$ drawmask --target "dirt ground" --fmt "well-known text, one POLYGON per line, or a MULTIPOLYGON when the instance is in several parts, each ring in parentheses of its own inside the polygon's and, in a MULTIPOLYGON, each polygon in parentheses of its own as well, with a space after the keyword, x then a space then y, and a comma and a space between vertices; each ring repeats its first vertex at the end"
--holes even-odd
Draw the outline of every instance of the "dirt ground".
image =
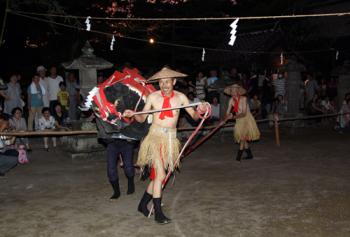
POLYGON ((104 158, 72 160, 67 154, 60 150, 46 152, 41 149, 39 143, 35 144, 29 164, 17 166, 4 177, 0 177, 0 237, 36 236, 51 237, 62 236, 143 236, 221 236, 256 237, 306 236, 327 237, 350 236, 350 134, 339 134, 330 130, 318 131, 318 129, 299 129, 293 133, 283 132, 281 136, 282 142, 281 147, 275 146, 272 132, 265 131, 260 142, 253 144, 254 160, 238 163, 233 158, 237 150, 237 145, 233 145, 229 132, 215 137, 183 161, 181 172, 177 176, 174 186, 168 185, 164 195, 164 212, 173 220, 171 224, 162 226, 143 216, 135 210, 147 183, 136 180, 136 194, 126 196, 126 179, 120 174, 122 195, 116 202, 108 200, 112 192, 107 179, 104 158))

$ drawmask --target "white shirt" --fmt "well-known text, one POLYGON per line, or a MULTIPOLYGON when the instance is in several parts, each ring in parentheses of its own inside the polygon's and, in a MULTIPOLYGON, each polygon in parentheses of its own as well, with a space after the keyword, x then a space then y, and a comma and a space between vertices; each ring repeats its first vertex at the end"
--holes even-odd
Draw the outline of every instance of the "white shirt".
POLYGON ((49 99, 50 101, 55 100, 57 100, 57 95, 60 89, 59 87, 59 83, 62 82, 63 82, 63 78, 61 76, 57 75, 56 78, 53 78, 49 76, 47 79, 48 85, 48 91, 49 99))
POLYGON ((285 96, 285 92, 286 82, 285 78, 278 78, 274 80, 272 81, 274 82, 272 82, 274 86, 275 92, 275 97, 279 96, 277 95, 282 95, 283 97, 285 96))
POLYGON ((215 76, 211 77, 210 76, 207 80, 208 87, 209 86, 213 84, 217 81, 218 81, 219 78, 215 76))
POLYGON ((189 102, 190 104, 200 102, 200 100, 196 97, 195 96, 193 100, 190 100, 189 98, 189 102))
POLYGON ((205 81, 208 79, 205 77, 201 78, 200 80, 196 80, 196 94, 198 98, 203 100, 204 99, 206 95, 205 94, 205 81))
POLYGON ((47 90, 48 84, 48 78, 46 77, 42 78, 40 78, 39 84, 43 87, 44 87, 45 90, 47 90))
POLYGON ((42 115, 42 117, 40 117, 39 122, 39 128, 40 130, 51 129, 55 128, 55 120, 53 116, 51 116, 50 115, 49 120, 45 119, 42 115))
POLYGON ((49 99, 48 84, 48 78, 46 77, 44 78, 40 78, 39 84, 43 87, 46 93, 43 96, 43 103, 44 107, 49 107, 49 99))

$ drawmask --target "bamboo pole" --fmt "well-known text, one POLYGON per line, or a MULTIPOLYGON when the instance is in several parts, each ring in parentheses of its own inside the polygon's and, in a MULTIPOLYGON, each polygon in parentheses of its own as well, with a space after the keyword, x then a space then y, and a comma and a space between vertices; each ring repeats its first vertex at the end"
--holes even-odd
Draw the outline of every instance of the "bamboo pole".
POLYGON ((214 128, 207 134, 194 144, 190 146, 189 146, 184 155, 184 157, 188 155, 193 152, 193 151, 207 140, 213 135, 222 127, 223 127, 228 120, 228 117, 225 118, 225 119, 220 122, 220 123, 215 126, 213 126, 214 128))
POLYGON ((52 130, 54 131, 36 131, 12 132, 0 132, 0 136, 13 136, 24 137, 43 136, 63 136, 82 135, 92 135, 97 134, 97 131, 93 130, 89 130, 85 131, 84 130, 68 131, 56 131, 52 130))
MULTIPOLYGON (((93 130, 83 131, 84 130, 66 131, 57 131, 54 130, 50 131, 31 131, 17 132, 19 131, 13 132, 0 132, 0 136, 15 136, 22 137, 31 136, 29 137, 36 136, 61 136, 84 135, 90 135, 97 134, 97 131, 93 130)), ((320 115, 314 116, 298 117, 290 118, 278 119, 278 122, 290 121, 299 120, 303 120, 319 118, 330 117, 335 117, 341 115, 350 114, 348 113, 336 113, 338 114, 320 115)), ((177 131, 181 132, 182 131, 188 131, 195 130, 195 127, 182 127, 177 129, 177 131)), ((218 125, 209 125, 211 126, 207 126, 200 128, 203 130, 215 129, 218 125)), ((228 123, 221 125, 221 127, 231 127, 235 124, 233 123, 228 123)), ((265 119, 261 120, 256 120, 257 123, 261 123, 271 121, 270 119, 265 119)), ((279 124, 277 124, 277 128, 279 133, 279 124)), ((271 120, 274 122, 276 128, 276 126, 275 119, 271 120)))
POLYGON ((198 103, 193 103, 188 105, 175 107, 169 108, 158 109, 145 111, 135 112, 132 114, 135 115, 148 114, 160 112, 165 111, 181 109, 191 107, 197 106, 203 104, 202 102, 196 102, 198 103))
POLYGON ((274 123, 275 137, 275 141, 277 146, 280 146, 280 139, 279 124, 279 117, 277 113, 275 113, 274 116, 274 123))

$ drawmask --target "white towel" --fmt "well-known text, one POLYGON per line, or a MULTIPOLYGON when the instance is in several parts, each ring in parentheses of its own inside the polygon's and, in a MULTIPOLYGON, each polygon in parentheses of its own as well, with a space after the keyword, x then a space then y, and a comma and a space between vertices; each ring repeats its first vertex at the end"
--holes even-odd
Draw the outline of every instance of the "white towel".
MULTIPOLYGON (((37 89, 37 87, 34 82, 32 82, 30 88, 31 94, 35 94, 39 93, 37 89)), ((39 85, 41 89, 42 95, 45 95, 46 93, 46 92, 43 86, 39 84, 39 85)))

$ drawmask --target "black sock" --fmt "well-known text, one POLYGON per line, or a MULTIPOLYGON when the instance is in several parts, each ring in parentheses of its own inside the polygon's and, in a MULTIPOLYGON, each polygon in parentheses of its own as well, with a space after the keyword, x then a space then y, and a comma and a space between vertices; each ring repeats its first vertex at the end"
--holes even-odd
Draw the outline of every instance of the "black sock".
POLYGON ((144 216, 148 217, 149 215, 149 211, 147 207, 148 203, 152 200, 152 196, 153 195, 149 194, 146 190, 138 206, 138 211, 142 213, 144 216))
POLYGON ((241 161, 242 153, 243 155, 243 150, 239 150, 237 153, 236 159, 237 161, 241 161))
POLYGON ((163 212, 162 213, 161 202, 161 198, 153 198, 154 207, 155 213, 155 221, 161 224, 165 224, 170 223, 171 220, 165 216, 163 212))

